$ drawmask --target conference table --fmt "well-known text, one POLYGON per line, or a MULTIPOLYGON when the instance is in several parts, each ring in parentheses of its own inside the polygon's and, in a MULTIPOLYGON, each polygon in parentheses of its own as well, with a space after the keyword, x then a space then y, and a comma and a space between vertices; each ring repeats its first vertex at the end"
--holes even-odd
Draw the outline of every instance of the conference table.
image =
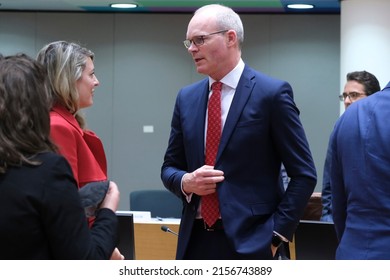
MULTIPOLYGON (((180 219, 166 219, 148 218, 138 219, 135 215, 134 222, 134 228, 135 260, 175 260, 177 242, 177 233, 179 229, 180 219), (162 225, 175 233, 172 233, 161 230, 162 225)), ((307 260, 311 259, 320 260, 333 259, 337 245, 337 240, 334 229, 333 223, 329 223, 325 222, 308 220, 301 220, 295 233, 293 242, 289 243, 290 258, 293 260, 298 260, 302 259, 307 260), (323 240, 320 242, 317 240, 323 240)))
POLYGON ((177 243, 177 236, 173 234, 178 232, 179 229, 180 219, 166 218, 137 219, 135 216, 134 223, 135 258, 137 260, 173 260, 175 259, 177 243), (164 231, 160 228, 163 226, 169 228, 173 233, 164 231))

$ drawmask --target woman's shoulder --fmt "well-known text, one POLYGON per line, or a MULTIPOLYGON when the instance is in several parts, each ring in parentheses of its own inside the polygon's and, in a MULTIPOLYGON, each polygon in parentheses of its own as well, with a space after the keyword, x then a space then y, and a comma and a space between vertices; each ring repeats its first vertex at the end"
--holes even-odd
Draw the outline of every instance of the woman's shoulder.
POLYGON ((70 165, 66 158, 60 154, 59 154, 55 152, 43 152, 43 153, 36 154, 35 159, 42 163, 38 166, 41 170, 41 171, 47 174, 51 174, 50 176, 54 174, 60 174, 69 176, 73 178, 73 173, 70 165))
POLYGON ((68 165, 67 160, 61 155, 55 152, 43 152, 36 155, 35 154, 35 159, 45 164, 46 165, 68 165))
POLYGON ((73 116, 66 118, 56 112, 52 111, 50 114, 50 121, 51 131, 52 137, 54 133, 55 134, 59 133, 60 135, 77 134, 83 135, 83 131, 82 130, 75 119, 71 119, 74 118, 73 116))
POLYGON ((55 106, 51 109, 50 114, 50 124, 52 129, 56 129, 73 131, 77 131, 82 134, 82 130, 75 117, 67 110, 63 107, 59 106, 55 106))

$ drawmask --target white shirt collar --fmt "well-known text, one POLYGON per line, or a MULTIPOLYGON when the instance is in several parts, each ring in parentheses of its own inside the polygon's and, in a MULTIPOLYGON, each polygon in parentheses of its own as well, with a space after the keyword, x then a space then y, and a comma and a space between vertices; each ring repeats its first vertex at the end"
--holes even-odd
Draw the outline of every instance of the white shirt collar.
MULTIPOLYGON (((237 85, 238 85, 239 81, 244 69, 245 65, 241 57, 238 63, 235 68, 231 71, 224 77, 220 80, 223 84, 228 86, 233 89, 236 89, 237 85)), ((209 78, 209 88, 211 91, 211 86, 215 80, 210 77, 209 78)))

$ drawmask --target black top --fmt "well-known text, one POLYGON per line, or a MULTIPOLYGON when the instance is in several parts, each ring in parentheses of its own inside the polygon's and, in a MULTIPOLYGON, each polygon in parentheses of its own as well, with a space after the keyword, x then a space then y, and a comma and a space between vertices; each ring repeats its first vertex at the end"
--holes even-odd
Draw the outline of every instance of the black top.
POLYGON ((35 157, 43 163, 38 166, 10 167, 5 174, 0 174, 0 259, 109 259, 116 245, 117 218, 114 212, 107 208, 98 210, 94 226, 89 230, 84 210, 81 205, 76 182, 73 177, 71 169, 67 161, 61 156, 54 153, 44 153, 35 157))

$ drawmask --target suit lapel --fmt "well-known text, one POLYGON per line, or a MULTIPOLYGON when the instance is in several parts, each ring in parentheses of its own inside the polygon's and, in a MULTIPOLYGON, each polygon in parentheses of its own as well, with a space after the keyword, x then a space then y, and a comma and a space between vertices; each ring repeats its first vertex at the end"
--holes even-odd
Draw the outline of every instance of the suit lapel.
MULTIPOLYGON (((192 102, 192 109, 191 109, 193 121, 193 125, 191 131, 193 134, 193 138, 196 139, 193 143, 196 145, 193 150, 196 158, 195 162, 197 162, 196 166, 200 166, 204 164, 205 158, 205 124, 206 114, 208 99, 209 90, 208 85, 208 79, 205 79, 201 86, 197 89, 202 91, 201 96, 192 102)), ((200 96, 194 92, 193 96, 200 96)))
POLYGON ((218 152, 216 162, 217 163, 231 136, 242 112, 249 98, 255 83, 255 82, 251 80, 255 77, 254 76, 249 68, 245 67, 244 71, 237 86, 227 117, 223 130, 221 138, 218 152))

